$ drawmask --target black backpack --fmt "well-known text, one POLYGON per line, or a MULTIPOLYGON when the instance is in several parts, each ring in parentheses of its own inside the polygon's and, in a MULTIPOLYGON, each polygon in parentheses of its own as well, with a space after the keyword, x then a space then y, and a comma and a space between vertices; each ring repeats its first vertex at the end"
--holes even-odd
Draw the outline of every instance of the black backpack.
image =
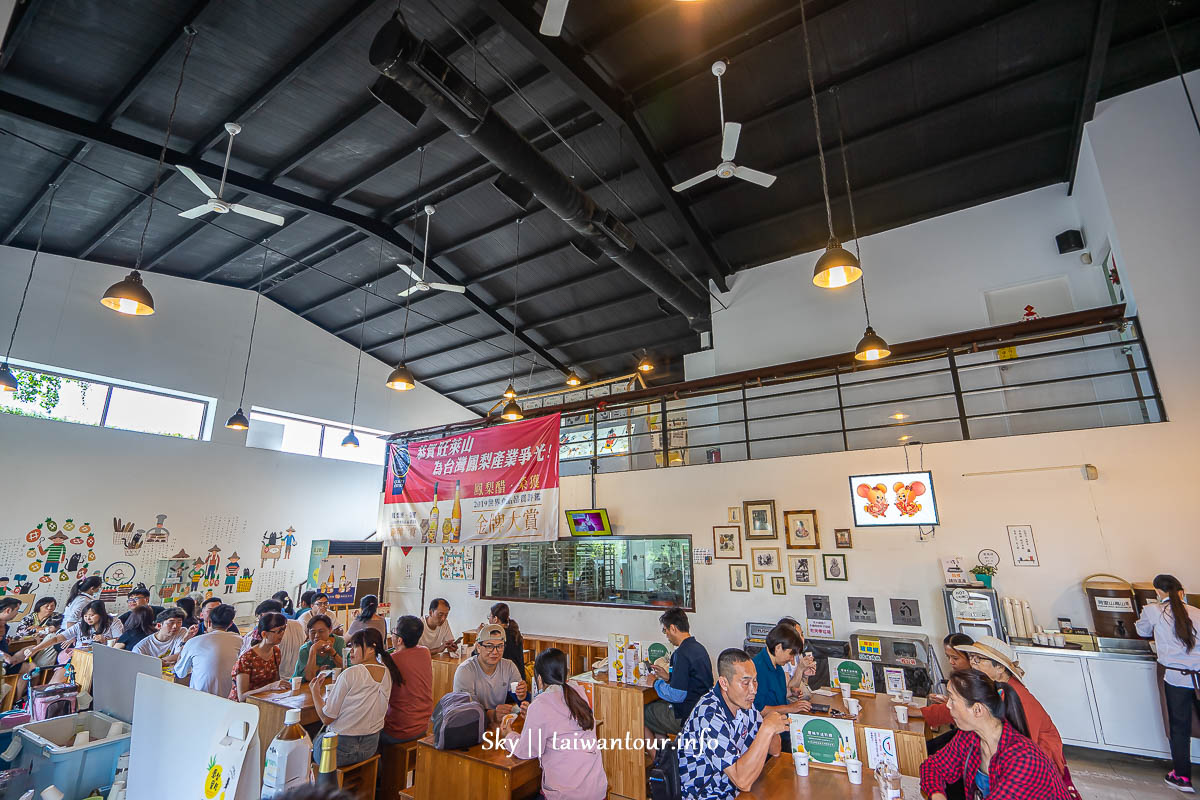
POLYGON ((443 696, 437 703, 432 716, 432 730, 435 748, 443 750, 467 749, 482 742, 485 724, 485 710, 465 692, 450 692, 443 696))
POLYGON ((659 748, 653 763, 647 772, 647 793, 649 800, 682 800, 682 794, 678 760, 678 751, 675 740, 666 740, 659 743, 659 748))

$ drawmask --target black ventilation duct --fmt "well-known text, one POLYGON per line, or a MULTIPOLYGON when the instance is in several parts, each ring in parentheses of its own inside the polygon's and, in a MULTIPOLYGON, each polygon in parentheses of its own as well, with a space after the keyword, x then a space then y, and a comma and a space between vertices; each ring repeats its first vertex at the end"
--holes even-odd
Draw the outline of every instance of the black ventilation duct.
POLYGON ((419 40, 395 17, 382 27, 371 45, 369 57, 373 66, 426 106, 435 117, 501 170, 524 185, 542 204, 687 318, 694 329, 707 330, 711 325, 709 305, 635 240, 635 236, 624 223, 596 204, 491 108, 488 99, 427 42, 419 40))

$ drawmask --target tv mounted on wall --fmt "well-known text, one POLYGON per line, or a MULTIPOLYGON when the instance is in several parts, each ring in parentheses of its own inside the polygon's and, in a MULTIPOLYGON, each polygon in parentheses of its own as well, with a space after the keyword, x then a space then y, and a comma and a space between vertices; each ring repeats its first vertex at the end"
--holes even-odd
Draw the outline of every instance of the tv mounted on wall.
POLYGON ((937 526, 939 521, 931 472, 924 471, 851 476, 849 480, 855 527, 904 526, 937 526))

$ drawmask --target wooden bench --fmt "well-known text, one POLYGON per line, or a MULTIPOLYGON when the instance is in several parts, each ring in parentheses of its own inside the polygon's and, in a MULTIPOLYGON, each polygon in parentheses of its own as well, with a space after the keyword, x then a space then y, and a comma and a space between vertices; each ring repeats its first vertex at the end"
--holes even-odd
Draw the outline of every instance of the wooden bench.
POLYGON ((378 753, 370 758, 344 768, 339 767, 336 771, 339 787, 351 794, 358 800, 374 800, 380 761, 378 753))
POLYGON ((417 750, 418 740, 408 742, 380 745, 381 766, 380 785, 380 796, 385 800, 396 800, 412 783, 409 776, 416 770, 417 750))

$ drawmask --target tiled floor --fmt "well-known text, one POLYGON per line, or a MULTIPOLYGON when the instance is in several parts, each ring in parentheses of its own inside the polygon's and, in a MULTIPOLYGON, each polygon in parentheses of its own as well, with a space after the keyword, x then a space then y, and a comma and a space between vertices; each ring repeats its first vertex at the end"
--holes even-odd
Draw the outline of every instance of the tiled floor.
POLYGON ((1171 768, 1169 762, 1136 756, 1105 752, 1097 750, 1066 746, 1065 751, 1072 778, 1084 800, 1136 800, 1166 798, 1180 798, 1188 796, 1165 785, 1162 779, 1171 768))

